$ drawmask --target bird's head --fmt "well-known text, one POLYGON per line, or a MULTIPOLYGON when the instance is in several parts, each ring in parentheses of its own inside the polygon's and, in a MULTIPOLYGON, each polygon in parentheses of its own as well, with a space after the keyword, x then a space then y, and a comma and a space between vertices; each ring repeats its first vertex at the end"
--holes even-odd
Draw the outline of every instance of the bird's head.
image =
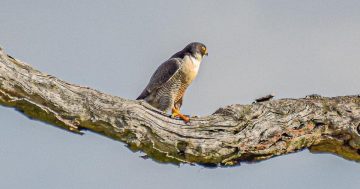
POLYGON ((207 56, 208 54, 206 46, 203 44, 198 42, 194 42, 192 43, 191 43, 185 47, 183 51, 186 51, 184 52, 188 53, 197 59, 200 60, 206 55, 207 56))

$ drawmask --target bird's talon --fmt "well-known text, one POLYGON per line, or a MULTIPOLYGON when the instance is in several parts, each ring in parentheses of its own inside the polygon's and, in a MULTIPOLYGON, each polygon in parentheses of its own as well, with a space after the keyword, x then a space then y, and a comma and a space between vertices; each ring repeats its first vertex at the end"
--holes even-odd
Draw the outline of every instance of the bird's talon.
POLYGON ((190 118, 189 117, 185 117, 181 119, 183 119, 183 120, 186 124, 190 122, 190 118), (185 119, 184 120, 184 118, 185 118, 185 119))
POLYGON ((183 120, 186 124, 187 123, 190 121, 190 116, 185 115, 181 114, 179 110, 175 108, 173 108, 172 111, 172 113, 171 117, 174 118, 183 120))
POLYGON ((176 119, 176 118, 180 118, 180 115, 177 113, 171 113, 173 114, 169 117, 176 119))
POLYGON ((208 55, 207 47, 203 44, 198 42, 193 42, 188 45, 182 50, 176 53, 169 59, 160 65, 151 78, 147 86, 138 97, 137 100, 144 100, 139 102, 144 106, 148 104, 156 108, 158 108, 161 114, 168 116, 166 113, 168 109, 172 108, 172 114, 168 117, 182 120, 186 123, 190 123, 190 116, 181 114, 180 110, 183 100, 183 96, 187 88, 195 77, 196 76, 203 57, 208 55), (190 78, 185 80, 180 78, 190 78))

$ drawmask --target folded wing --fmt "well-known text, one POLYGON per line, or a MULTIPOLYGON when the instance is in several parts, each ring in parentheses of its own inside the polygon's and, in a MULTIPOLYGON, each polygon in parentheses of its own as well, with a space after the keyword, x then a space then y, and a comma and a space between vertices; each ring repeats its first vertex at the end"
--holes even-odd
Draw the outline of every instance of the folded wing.
POLYGON ((136 100, 144 99, 148 96, 153 92, 162 87, 164 83, 165 83, 171 79, 181 67, 182 61, 180 58, 170 58, 170 59, 166 61, 160 65, 152 76, 148 84, 141 94, 139 96, 136 100))

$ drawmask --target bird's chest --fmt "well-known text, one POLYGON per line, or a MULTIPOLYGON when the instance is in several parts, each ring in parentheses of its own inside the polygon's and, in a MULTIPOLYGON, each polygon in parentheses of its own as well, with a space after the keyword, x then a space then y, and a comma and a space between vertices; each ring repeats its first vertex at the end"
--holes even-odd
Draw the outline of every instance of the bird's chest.
POLYGON ((189 84, 196 78, 200 65, 200 61, 192 57, 186 56, 184 58, 184 62, 180 71, 181 71, 182 81, 187 84, 189 84))

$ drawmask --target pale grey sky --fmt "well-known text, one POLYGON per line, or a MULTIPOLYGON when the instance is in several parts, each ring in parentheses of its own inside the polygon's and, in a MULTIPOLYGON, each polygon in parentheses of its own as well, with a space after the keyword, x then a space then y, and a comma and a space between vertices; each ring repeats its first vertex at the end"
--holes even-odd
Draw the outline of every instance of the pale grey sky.
MULTIPOLYGON (((319 0, 213 1, 80 1, 1 0, 0 13, 0 44, 9 54, 31 64, 38 69, 73 83, 89 86, 111 94, 127 98, 136 98, 147 83, 149 78, 158 65, 191 41, 199 41, 208 45, 209 53, 201 66, 199 76, 187 92, 183 112, 189 114, 204 115, 212 113, 219 107, 236 103, 249 103, 257 97, 273 91, 280 98, 288 97, 295 98, 314 93, 330 96, 356 94, 360 93, 360 0, 319 0)), ((12 109, 0 107, 0 117, 2 129, 0 133, 0 188, 166 188, 257 188, 358 188, 360 184, 360 164, 327 154, 311 154, 306 151, 276 158, 256 164, 244 164, 238 167, 213 169, 184 165, 179 167, 161 164, 139 158, 142 153, 133 153, 120 143, 89 132, 81 137, 27 118, 12 109)))

